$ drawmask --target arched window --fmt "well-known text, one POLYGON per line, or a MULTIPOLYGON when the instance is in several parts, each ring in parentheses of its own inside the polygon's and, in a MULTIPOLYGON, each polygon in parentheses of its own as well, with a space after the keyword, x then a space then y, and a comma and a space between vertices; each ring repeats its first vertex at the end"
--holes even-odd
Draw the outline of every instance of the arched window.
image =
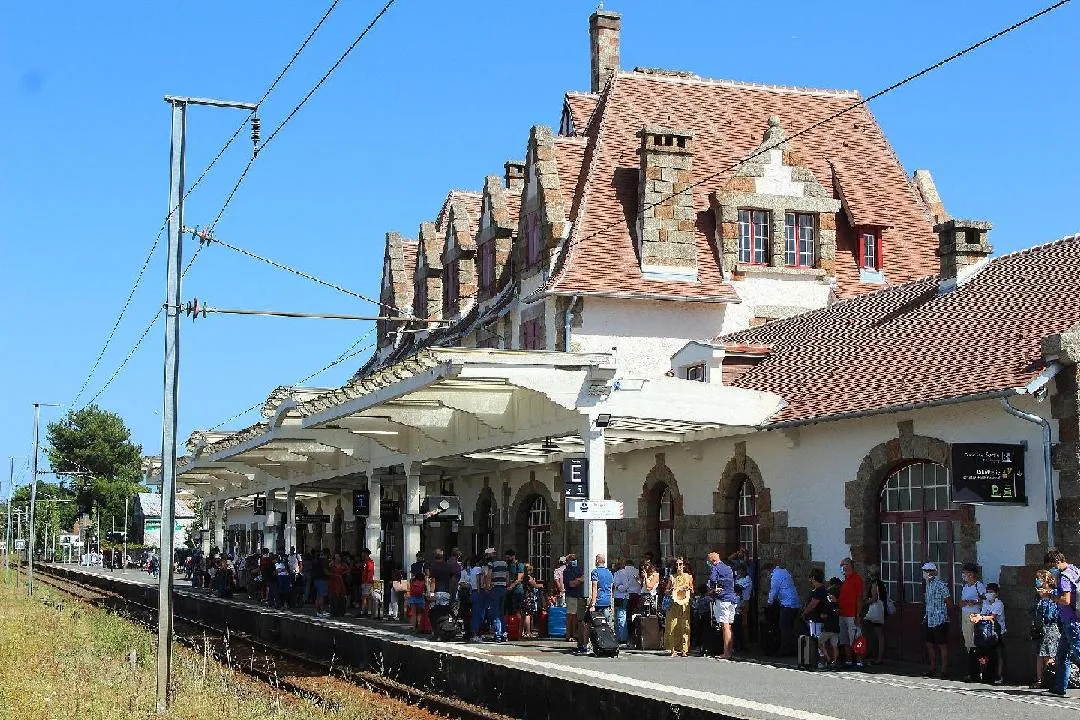
POLYGON ((756 491, 748 477, 744 477, 738 489, 736 510, 737 518, 738 546, 744 550, 748 559, 757 559, 759 529, 759 519, 758 515, 756 491))
POLYGON ((496 547, 495 529, 497 525, 497 510, 494 502, 490 496, 482 499, 477 509, 474 539, 474 554, 481 555, 486 548, 496 547))
POLYGON ((660 560, 662 565, 666 565, 668 561, 674 557, 674 519, 673 496, 671 489, 666 487, 660 493, 658 519, 660 560))
POLYGON ((542 496, 534 496, 529 507, 527 526, 528 540, 528 562, 533 566, 533 576, 546 583, 550 575, 550 554, 551 522, 547 503, 542 496))
POLYGON ((920 567, 926 560, 937 563, 941 580, 953 587, 954 597, 958 597, 959 568, 961 563, 959 548, 959 513, 952 504, 949 472, 946 467, 931 463, 915 463, 893 472, 886 480, 881 492, 879 507, 881 567, 882 578, 894 599, 909 604, 922 604, 924 589, 920 567))

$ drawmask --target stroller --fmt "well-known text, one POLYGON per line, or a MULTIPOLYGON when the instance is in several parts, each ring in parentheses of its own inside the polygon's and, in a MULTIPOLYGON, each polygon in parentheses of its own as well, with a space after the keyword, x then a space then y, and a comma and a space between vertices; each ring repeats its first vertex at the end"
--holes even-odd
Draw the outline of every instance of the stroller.
POLYGON ((458 601, 451 602, 451 593, 437 592, 434 594, 435 602, 428 612, 431 625, 433 638, 438 641, 443 642, 459 640, 464 636, 464 624, 461 618, 458 601))

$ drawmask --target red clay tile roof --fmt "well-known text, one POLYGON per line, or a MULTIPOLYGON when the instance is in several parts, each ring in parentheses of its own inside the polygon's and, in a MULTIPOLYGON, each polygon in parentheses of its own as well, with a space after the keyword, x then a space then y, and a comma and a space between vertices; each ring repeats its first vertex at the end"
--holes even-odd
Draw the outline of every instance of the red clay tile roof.
POLYGON ((1043 337, 1064 331, 1080 323, 1080 234, 995 259, 956 290, 939 297, 936 277, 926 278, 847 300, 822 309, 719 338, 717 342, 771 344, 771 353, 733 383, 737 386, 777 393, 789 404, 773 421, 803 421, 1003 390, 1025 385, 1042 370, 1040 344, 1043 337))
MULTIPOLYGON (((638 131, 648 123, 694 131, 694 182, 732 166, 758 148, 770 114, 779 116, 788 136, 851 105, 859 96, 854 92, 805 90, 639 72, 617 74, 601 99, 595 135, 590 137, 590 160, 580 222, 575 222, 569 254, 548 285, 549 291, 561 293, 589 292, 668 296, 686 299, 736 299, 734 292, 723 280, 714 240, 714 221, 707 197, 730 173, 702 183, 693 190, 698 216, 698 283, 645 280, 640 270, 632 230, 638 202, 638 131)), ((850 189, 857 198, 859 211, 890 225, 883 236, 886 281, 897 284, 937 271, 937 261, 933 253, 937 242, 931 219, 869 110, 863 106, 824 126, 791 141, 790 146, 826 188, 835 187, 830 161, 838 162, 860 179, 867 178, 866 190, 850 189)), ((837 229, 837 291, 841 298, 881 287, 860 283, 856 261, 857 245, 851 228, 837 229)))
POLYGON ((597 94, 574 92, 567 92, 565 96, 565 104, 570 110, 575 135, 584 136, 589 132, 589 126, 601 96, 597 94))
POLYGON ((584 182, 583 171, 585 170, 584 159, 586 154, 587 144, 583 139, 559 137, 555 137, 555 152, 561 193, 567 218, 573 220, 584 182))
POLYGON ((451 204, 455 201, 461 201, 469 215, 470 224, 475 232, 480 218, 482 199, 482 193, 473 191, 451 190, 446 197, 435 222, 441 241, 446 229, 446 223, 449 217, 449 211, 451 204))

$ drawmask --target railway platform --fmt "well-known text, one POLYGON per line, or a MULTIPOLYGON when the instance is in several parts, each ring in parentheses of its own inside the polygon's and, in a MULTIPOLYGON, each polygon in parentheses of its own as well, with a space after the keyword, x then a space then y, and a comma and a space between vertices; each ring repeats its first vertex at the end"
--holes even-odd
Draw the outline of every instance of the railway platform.
MULTIPOLYGON (((717 718, 819 720, 934 720, 938 718, 1007 716, 1012 720, 1033 720, 1050 712, 1080 715, 1080 691, 1072 691, 1070 698, 1059 698, 1042 691, 1008 685, 995 687, 905 675, 900 665, 861 671, 807 672, 773 660, 732 662, 700 657, 672 658, 661 652, 629 650, 614 659, 570 655, 571 643, 555 640, 534 640, 501 644, 440 643, 413 635, 404 624, 351 618, 315 618, 309 609, 298 611, 276 610, 245 599, 218 599, 179 580, 176 585, 176 613, 210 622, 220 622, 288 649, 312 653, 330 653, 353 666, 377 671, 402 682, 439 690, 517 718, 559 718, 613 714, 642 718, 717 718)), ((47 568, 79 581, 110 587, 131 596, 150 597, 157 580, 143 572, 60 565, 47 568)))

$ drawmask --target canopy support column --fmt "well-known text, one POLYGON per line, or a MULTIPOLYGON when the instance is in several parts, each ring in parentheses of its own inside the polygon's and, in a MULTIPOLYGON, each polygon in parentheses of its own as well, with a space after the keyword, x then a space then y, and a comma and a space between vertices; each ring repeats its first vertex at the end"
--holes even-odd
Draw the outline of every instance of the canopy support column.
POLYGON ((410 463, 405 465, 406 478, 405 501, 402 520, 403 536, 403 564, 406 568, 413 563, 421 545, 421 530, 422 518, 420 514, 420 490, 421 468, 420 463, 410 463))
POLYGON ((381 482, 374 472, 374 467, 369 466, 367 474, 367 487, 369 496, 368 503, 368 514, 365 520, 364 538, 365 545, 371 552, 371 556, 375 563, 375 581, 382 579, 381 505, 381 482))
POLYGON ((277 513, 274 509, 276 497, 276 490, 266 490, 266 514, 264 523, 263 546, 269 549, 271 553, 277 552, 277 532, 279 528, 280 520, 277 513))
POLYGON ((286 553, 296 546, 296 491, 294 487, 288 487, 286 492, 285 533, 285 539, 286 553))
POLYGON ((211 546, 216 548, 223 553, 225 552, 224 544, 225 540, 224 534, 225 530, 225 500, 220 499, 213 502, 212 524, 210 536, 211 540, 211 546))
MULTIPOLYGON (((595 416, 586 416, 581 435, 585 445, 585 454, 588 464, 589 500, 603 500, 605 496, 605 449, 604 429, 596 426, 595 416)), ((584 520, 584 555, 582 562, 586 579, 586 595, 589 590, 588 578, 595 567, 595 557, 599 554, 607 555, 607 520, 584 520)))

